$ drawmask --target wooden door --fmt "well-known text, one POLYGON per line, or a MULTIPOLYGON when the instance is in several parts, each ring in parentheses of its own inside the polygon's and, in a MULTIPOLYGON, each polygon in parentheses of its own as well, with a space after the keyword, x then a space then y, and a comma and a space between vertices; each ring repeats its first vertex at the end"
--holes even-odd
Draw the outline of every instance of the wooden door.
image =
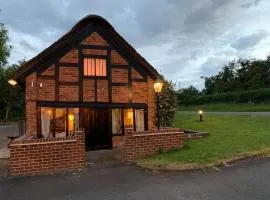
POLYGON ((107 149, 112 147, 112 140, 110 128, 109 109, 107 108, 81 108, 80 111, 80 127, 83 127, 85 130, 85 136, 86 150, 90 150, 107 149))

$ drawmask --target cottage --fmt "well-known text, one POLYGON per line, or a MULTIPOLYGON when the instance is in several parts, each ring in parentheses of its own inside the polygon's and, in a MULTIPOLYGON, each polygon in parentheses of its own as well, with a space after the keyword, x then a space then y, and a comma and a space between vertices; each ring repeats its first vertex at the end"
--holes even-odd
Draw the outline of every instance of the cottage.
POLYGON ((155 80, 157 79, 158 73, 128 42, 124 40, 106 20, 99 16, 91 15, 84 18, 80 21, 66 34, 46 49, 23 65, 17 72, 14 78, 19 84, 25 87, 26 135, 32 135, 37 134, 38 137, 49 138, 56 138, 66 136, 71 136, 79 129, 84 128, 85 132, 85 144, 87 150, 106 149, 121 145, 123 136, 126 128, 136 131, 140 131, 151 130, 155 128, 155 94, 153 86, 155 80))

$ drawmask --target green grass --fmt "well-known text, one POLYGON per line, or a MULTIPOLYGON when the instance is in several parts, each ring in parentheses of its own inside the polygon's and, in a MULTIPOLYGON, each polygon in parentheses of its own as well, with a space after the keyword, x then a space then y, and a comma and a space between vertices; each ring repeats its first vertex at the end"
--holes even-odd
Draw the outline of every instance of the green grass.
POLYGON ((242 112, 246 111, 253 112, 261 112, 270 111, 270 104, 229 104, 221 103, 219 104, 212 104, 198 105, 184 106, 180 106, 179 109, 181 111, 196 111, 200 109, 202 109, 206 111, 223 111, 227 112, 232 111, 242 112))
POLYGON ((209 137, 197 140, 186 141, 183 149, 170 151, 165 153, 159 153, 153 156, 140 160, 138 165, 149 166, 161 166, 183 164, 195 164, 204 165, 216 162, 223 159, 229 159, 242 154, 266 149, 270 147, 270 117, 240 116, 222 116, 212 115, 204 117, 204 122, 198 122, 198 116, 187 113, 178 112, 176 116, 175 125, 177 127, 181 127, 185 129, 198 130, 211 133, 209 137))

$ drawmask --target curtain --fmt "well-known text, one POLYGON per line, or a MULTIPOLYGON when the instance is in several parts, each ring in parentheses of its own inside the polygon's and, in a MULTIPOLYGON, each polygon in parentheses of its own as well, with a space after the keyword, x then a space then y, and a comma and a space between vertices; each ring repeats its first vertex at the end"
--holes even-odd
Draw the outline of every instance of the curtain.
POLYGON ((41 127, 42 135, 46 138, 48 138, 50 135, 50 128, 52 116, 52 109, 48 108, 41 108, 41 127))
POLYGON ((136 126, 135 124, 136 130, 137 131, 143 131, 145 130, 144 117, 144 109, 136 109, 135 112, 135 120, 136 126))
POLYGON ((121 109, 112 109, 112 124, 113 134, 122 134, 122 124, 121 109))

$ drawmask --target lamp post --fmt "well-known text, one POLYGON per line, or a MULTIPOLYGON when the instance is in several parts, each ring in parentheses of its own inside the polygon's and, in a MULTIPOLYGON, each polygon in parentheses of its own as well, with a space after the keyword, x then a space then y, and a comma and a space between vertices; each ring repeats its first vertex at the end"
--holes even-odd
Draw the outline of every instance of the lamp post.
POLYGON ((203 122, 203 110, 199 110, 198 113, 200 117, 200 122, 203 122))
POLYGON ((162 90, 163 84, 163 82, 159 79, 158 78, 154 84, 154 89, 156 94, 157 100, 157 127, 159 131, 160 127, 160 109, 159 111, 160 107, 159 109, 160 105, 160 94, 162 90))

